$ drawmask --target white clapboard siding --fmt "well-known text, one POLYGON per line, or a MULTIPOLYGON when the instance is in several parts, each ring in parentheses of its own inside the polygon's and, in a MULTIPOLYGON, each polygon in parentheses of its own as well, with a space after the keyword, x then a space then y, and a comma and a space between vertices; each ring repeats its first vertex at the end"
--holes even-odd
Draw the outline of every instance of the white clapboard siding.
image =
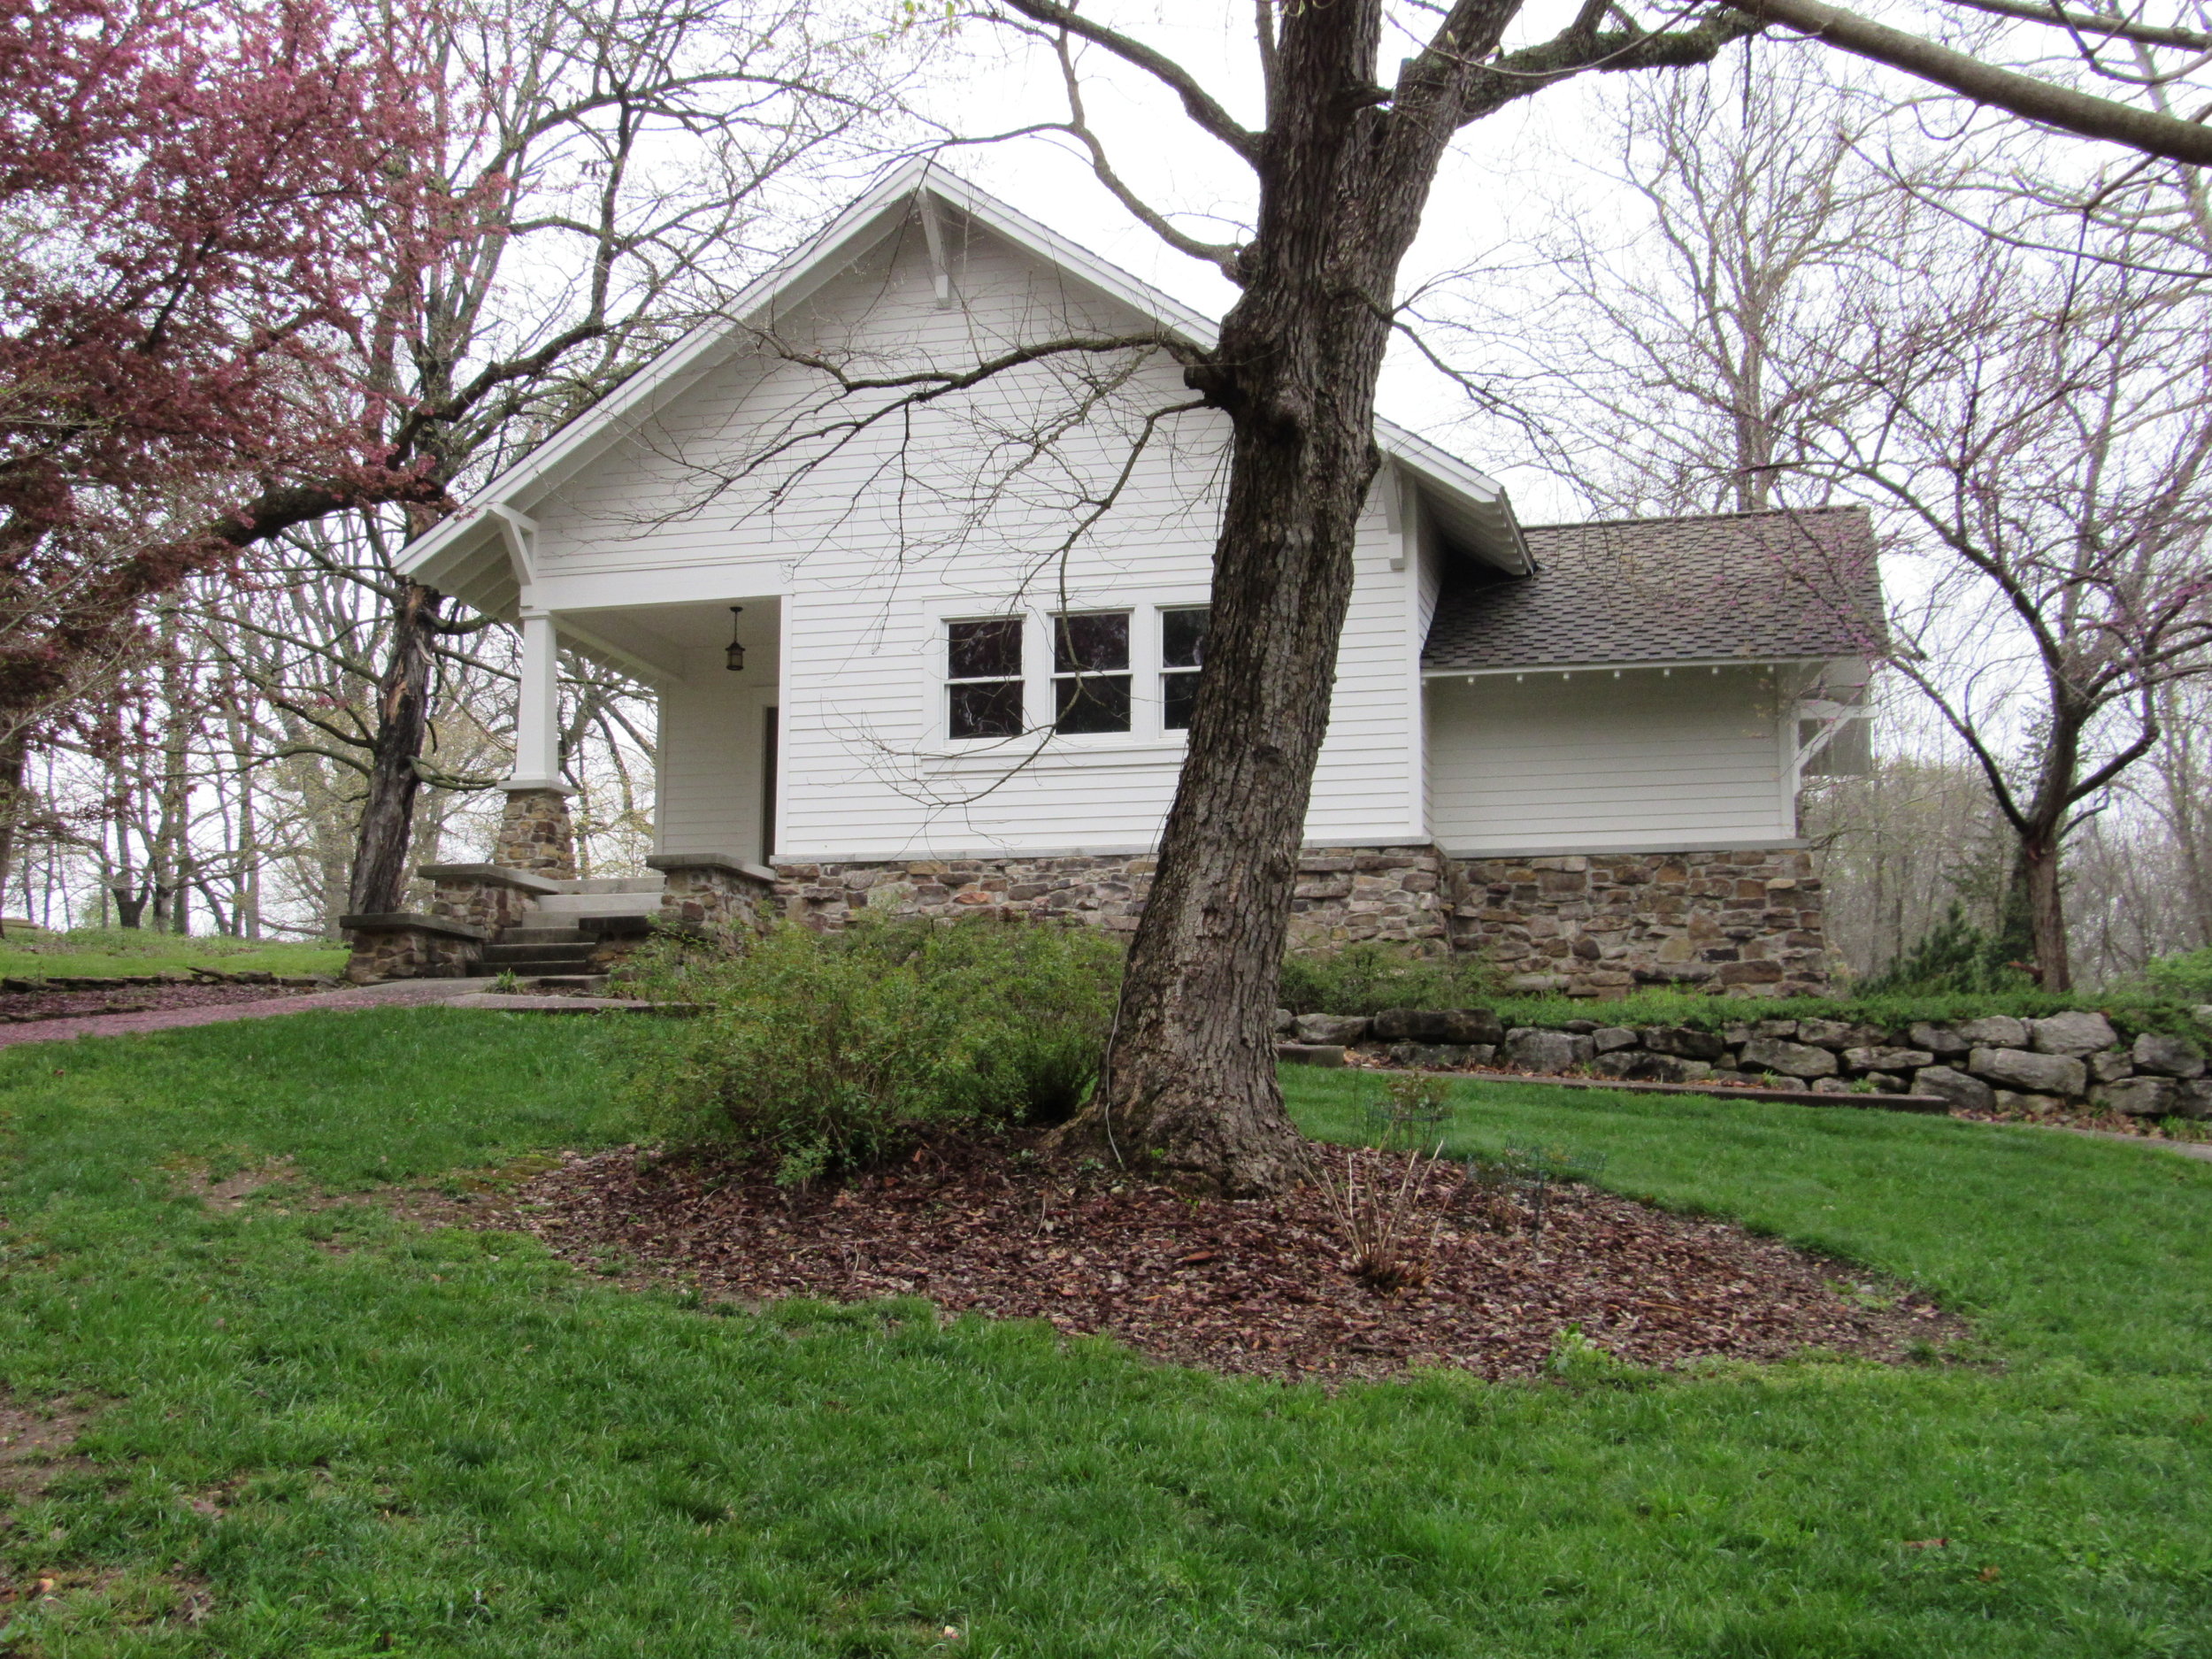
MULTIPOLYGON (((1204 602, 1217 517, 1226 422, 1206 412, 1169 417, 1128 465, 1143 414, 1188 399, 1179 367, 1161 353, 1118 388, 1085 383, 1126 361, 1107 357, 1019 369, 924 411, 859 430, 826 430, 876 405, 826 405, 820 373, 754 350, 736 355, 660 408, 652 423, 535 501, 538 603, 553 611, 782 595, 780 817, 779 859, 867 859, 1146 849, 1157 839, 1181 760, 1180 734, 1054 740, 1025 765, 944 740, 937 685, 946 616, 1126 605, 1145 626, 1152 605, 1204 602), (1062 557, 1058 550, 1086 502, 1117 489, 1113 511, 1062 557), (741 458, 809 432, 780 465, 733 477, 741 458), (1094 407, 1041 451, 1027 439, 1087 399, 1094 407)), ((986 233, 953 239, 957 306, 939 308, 918 232, 892 241, 819 288, 778 328, 787 347, 838 356, 852 375, 967 365, 1010 343, 1084 331, 1137 331, 1141 320, 986 233)), ((1417 701, 1409 687, 1411 603, 1377 503, 1362 531, 1351 617, 1338 664, 1334 719, 1317 775, 1308 838, 1350 842, 1402 841, 1418 826, 1417 701)), ((664 850, 752 852, 759 838, 757 711, 733 721, 713 673, 691 673, 664 695, 660 842, 664 850)))
POLYGON ((1464 853, 1607 851, 1704 845, 1717 848, 1771 843, 1793 838, 1793 810, 1784 792, 1782 742, 1770 679, 1764 670, 1698 670, 1611 673, 1501 675, 1430 683, 1430 764, 1434 833, 1448 851, 1464 853))
POLYGON ((755 649, 743 676, 727 673, 720 652, 687 651, 685 677, 661 687, 657 765, 656 844, 669 852, 720 852, 756 861, 762 856, 764 710, 775 702, 776 673, 773 655, 755 649))

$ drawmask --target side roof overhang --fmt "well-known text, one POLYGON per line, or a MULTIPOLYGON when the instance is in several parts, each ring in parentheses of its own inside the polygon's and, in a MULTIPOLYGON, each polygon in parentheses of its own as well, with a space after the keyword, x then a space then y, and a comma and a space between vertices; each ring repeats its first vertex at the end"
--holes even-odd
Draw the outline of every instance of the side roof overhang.
MULTIPOLYGON (((576 416, 490 480, 458 512, 408 544, 397 561, 402 572, 495 614, 511 614, 520 588, 534 579, 532 505, 629 434, 642 429, 691 385, 901 227, 916 206, 960 214, 1138 313, 1170 334, 1205 349, 1217 338, 1214 322, 929 161, 916 159, 894 171, 805 245, 787 256, 739 295, 725 313, 694 328, 601 401, 576 416)), ((1525 575, 1534 567, 1502 486, 1401 426, 1378 418, 1377 443, 1447 541, 1504 575, 1525 575)))

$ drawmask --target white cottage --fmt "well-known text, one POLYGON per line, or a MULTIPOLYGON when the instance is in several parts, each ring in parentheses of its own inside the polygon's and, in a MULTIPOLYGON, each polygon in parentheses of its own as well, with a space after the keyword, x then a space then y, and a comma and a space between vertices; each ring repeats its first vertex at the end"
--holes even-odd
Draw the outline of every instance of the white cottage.
MULTIPOLYGON (((1210 323, 939 168, 897 174, 616 395, 550 437, 403 557, 409 575, 521 626, 525 653, 509 810, 491 864, 433 868, 437 918, 357 918, 366 972, 454 972, 471 960, 549 968, 653 910, 701 922, 771 909, 829 926, 854 912, 1020 909, 1133 926, 1179 769, 1202 644, 1226 421, 1189 404, 1174 346, 1212 339, 1210 323), (577 883, 563 805, 555 661, 563 647, 621 667, 657 688, 660 710, 655 877, 623 884, 577 883), (1031 353, 1043 342, 1064 347, 968 384, 976 365, 1031 353)), ((1525 984, 1610 996, 1647 979, 1691 980, 1766 994, 1818 983, 1825 968, 1817 882, 1796 829, 1800 779, 1848 749, 1878 613, 1870 532, 1855 511, 1524 527, 1494 480, 1407 431, 1379 425, 1385 463, 1363 525, 1329 730, 1314 784, 1296 926, 1301 943, 1376 938, 1490 954, 1525 984)))

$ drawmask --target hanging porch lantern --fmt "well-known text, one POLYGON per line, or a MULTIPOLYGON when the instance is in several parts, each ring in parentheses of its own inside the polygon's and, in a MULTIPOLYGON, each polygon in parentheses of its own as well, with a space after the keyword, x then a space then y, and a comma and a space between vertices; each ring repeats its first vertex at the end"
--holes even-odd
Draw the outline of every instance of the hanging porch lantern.
POLYGON ((735 618, 741 615, 743 606, 731 606, 730 610, 733 618, 732 639, 726 649, 726 664, 729 672, 741 672, 744 666, 745 655, 743 647, 736 636, 737 625, 735 618))

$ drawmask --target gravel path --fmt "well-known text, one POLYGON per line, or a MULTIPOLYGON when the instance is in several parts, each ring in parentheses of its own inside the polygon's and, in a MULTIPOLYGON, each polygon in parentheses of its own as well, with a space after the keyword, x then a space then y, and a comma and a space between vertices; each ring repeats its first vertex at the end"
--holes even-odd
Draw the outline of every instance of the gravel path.
POLYGON ((483 993, 494 983, 489 979, 408 980, 319 993, 287 995, 255 1001, 28 1022, 0 1026, 0 1048, 26 1042, 66 1041, 81 1037, 124 1035, 234 1020, 324 1010, 444 1002, 463 995, 483 993))

